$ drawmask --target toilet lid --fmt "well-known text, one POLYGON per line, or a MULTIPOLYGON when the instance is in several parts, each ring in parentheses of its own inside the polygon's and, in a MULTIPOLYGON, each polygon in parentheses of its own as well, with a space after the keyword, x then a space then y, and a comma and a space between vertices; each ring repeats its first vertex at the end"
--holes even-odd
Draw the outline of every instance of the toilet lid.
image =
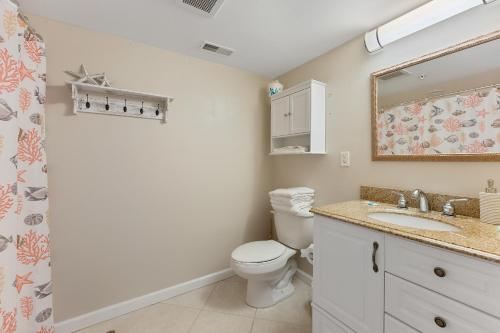
POLYGON ((286 247, 278 242, 271 240, 266 241, 259 241, 247 243, 242 245, 235 249, 232 253, 232 259, 239 262, 254 263, 259 263, 269 261, 277 258, 281 256, 285 251, 286 247))

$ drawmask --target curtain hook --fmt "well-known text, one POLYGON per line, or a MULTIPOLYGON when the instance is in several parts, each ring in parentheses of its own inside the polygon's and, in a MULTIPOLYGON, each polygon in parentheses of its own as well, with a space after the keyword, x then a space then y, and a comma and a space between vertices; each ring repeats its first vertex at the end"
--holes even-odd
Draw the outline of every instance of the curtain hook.
POLYGON ((127 112, 127 99, 124 99, 125 106, 124 104, 123 111, 126 112, 127 112))
POLYGON ((108 97, 106 95, 106 102, 105 109, 108 111, 110 109, 108 97))
POLYGON ((155 113, 157 117, 159 114, 159 110, 160 104, 158 104, 157 107, 157 109, 155 113))
POLYGON ((89 109, 90 107, 90 103, 88 99, 88 94, 86 94, 86 108, 89 109))
POLYGON ((143 100, 141 106, 140 110, 140 114, 143 114, 144 113, 144 109, 143 108, 144 103, 143 100))

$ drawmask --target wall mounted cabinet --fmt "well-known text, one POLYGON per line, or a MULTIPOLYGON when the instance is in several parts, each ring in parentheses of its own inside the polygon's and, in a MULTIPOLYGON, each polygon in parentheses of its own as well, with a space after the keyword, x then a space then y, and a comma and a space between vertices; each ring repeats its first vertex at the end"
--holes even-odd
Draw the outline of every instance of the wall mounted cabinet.
POLYGON ((320 81, 311 80, 285 90, 271 98, 271 155, 288 154, 326 154, 325 129, 325 97, 326 85, 320 81), (305 151, 284 150, 283 147, 300 146, 305 147, 305 151))

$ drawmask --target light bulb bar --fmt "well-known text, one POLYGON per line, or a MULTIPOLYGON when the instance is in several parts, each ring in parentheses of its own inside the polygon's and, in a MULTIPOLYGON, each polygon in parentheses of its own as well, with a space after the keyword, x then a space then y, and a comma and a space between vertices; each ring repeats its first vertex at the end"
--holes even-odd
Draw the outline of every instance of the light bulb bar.
POLYGON ((365 46, 368 52, 374 52, 393 42, 459 14, 475 7, 493 2, 494 0, 433 0, 419 7, 414 10, 403 15, 365 34, 365 46))

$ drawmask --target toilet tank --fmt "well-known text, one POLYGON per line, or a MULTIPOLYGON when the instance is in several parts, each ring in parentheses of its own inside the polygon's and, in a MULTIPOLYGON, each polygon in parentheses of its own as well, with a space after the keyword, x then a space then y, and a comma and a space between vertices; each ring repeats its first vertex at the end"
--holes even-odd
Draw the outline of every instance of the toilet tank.
POLYGON ((313 241, 313 226, 314 216, 308 217, 298 216, 292 213, 274 210, 274 221, 276 229, 278 241, 287 246, 296 249, 303 249, 308 247, 313 241))

